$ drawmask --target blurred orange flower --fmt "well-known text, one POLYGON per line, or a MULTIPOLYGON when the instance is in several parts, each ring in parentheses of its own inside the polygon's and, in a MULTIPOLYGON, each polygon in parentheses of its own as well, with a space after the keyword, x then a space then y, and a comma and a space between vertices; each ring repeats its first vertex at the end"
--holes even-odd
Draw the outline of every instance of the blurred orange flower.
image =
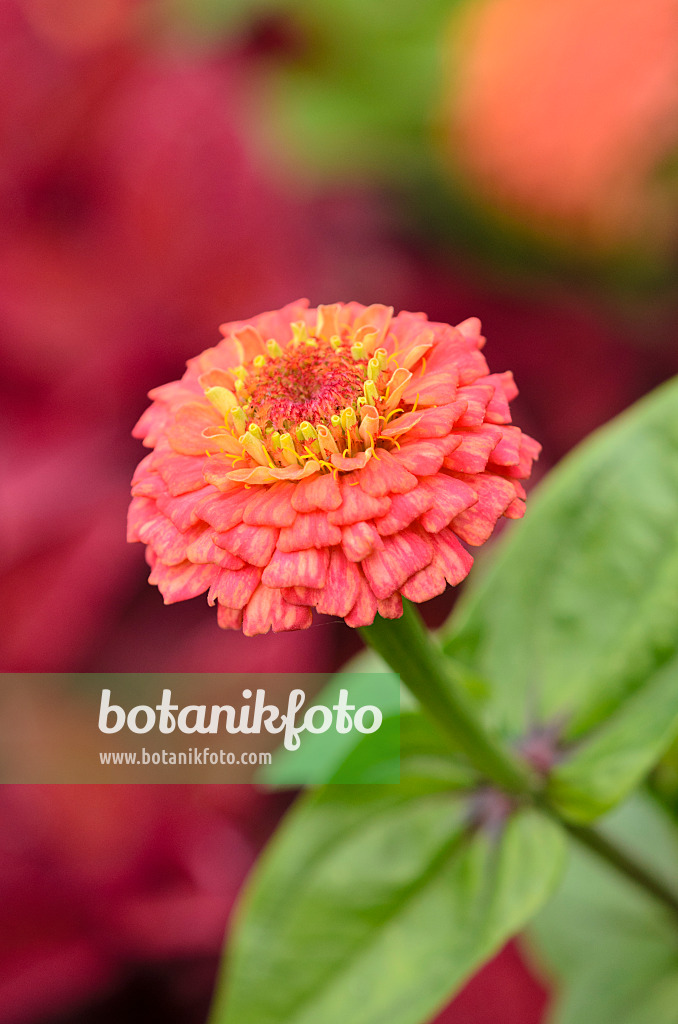
POLYGON ((678 147, 678 22, 675 0, 549 0, 487 0, 467 5, 461 21, 455 16, 450 37, 450 82, 445 99, 445 143, 456 165, 488 201, 513 215, 527 218, 560 234, 606 246, 634 242, 661 249, 675 240, 678 220, 675 185, 661 169, 678 147))

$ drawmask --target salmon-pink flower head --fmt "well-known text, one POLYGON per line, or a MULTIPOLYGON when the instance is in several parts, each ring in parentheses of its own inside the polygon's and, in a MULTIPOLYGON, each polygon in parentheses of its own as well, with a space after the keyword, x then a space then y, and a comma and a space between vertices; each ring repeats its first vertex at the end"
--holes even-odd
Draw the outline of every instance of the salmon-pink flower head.
POLYGON ((522 517, 525 494, 519 479, 527 477, 540 446, 510 423, 509 401, 517 394, 511 373, 491 374, 483 357, 479 321, 471 318, 455 327, 428 321, 424 313, 399 313, 382 305, 336 304, 310 309, 304 300, 277 311, 221 326, 223 341, 188 362, 184 378, 151 391, 153 402, 134 430, 153 451, 142 460, 134 477, 128 539, 145 543, 151 575, 168 604, 207 592, 222 628, 243 628, 246 635, 309 627, 313 610, 342 618, 353 628, 370 624, 377 613, 392 618, 402 615, 402 597, 423 603, 466 577, 473 560, 463 544, 480 545, 488 539, 500 517, 522 517))

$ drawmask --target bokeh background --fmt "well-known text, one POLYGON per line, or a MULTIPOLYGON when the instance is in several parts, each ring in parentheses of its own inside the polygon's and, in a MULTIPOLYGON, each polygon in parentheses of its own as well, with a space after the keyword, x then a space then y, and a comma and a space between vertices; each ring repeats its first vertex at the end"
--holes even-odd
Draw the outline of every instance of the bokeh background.
MULTIPOLYGON (((217 341, 217 326, 306 295, 312 302, 382 302, 454 323, 474 314, 483 318, 493 370, 513 369, 521 390, 515 418, 544 445, 542 474, 583 437, 678 369, 678 5, 672 0, 281 0, 0 0, 0 421, 1 425, 0 670, 15 672, 62 671, 327 671, 340 666, 360 645, 345 625, 321 619, 309 631, 249 639, 220 631, 202 599, 166 608, 147 580, 141 548, 124 545, 129 478, 143 451, 129 435, 151 387, 180 376, 185 359, 217 341)), ((0 793, 0 1024, 82 1024, 127 1021, 200 1024, 205 1018, 224 928, 241 883, 290 799, 245 787, 84 787, 3 787, 0 793)), ((512 944, 478 975, 437 1020, 437 1024, 537 1024, 545 1019, 548 990, 512 944)), ((448 594, 427 609, 432 625, 443 620, 453 601, 448 594)))

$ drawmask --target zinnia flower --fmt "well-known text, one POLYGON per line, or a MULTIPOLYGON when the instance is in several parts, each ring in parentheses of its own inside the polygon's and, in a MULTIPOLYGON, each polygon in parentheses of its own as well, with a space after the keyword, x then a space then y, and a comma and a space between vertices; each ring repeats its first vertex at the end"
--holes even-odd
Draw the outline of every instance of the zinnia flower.
POLYGON ((337 304, 310 309, 304 300, 277 311, 222 326, 223 341, 189 362, 182 379, 151 391, 153 402, 134 430, 153 451, 140 463, 134 478, 128 537, 146 543, 151 578, 168 604, 207 592, 222 628, 243 628, 246 635, 309 627, 313 610, 343 618, 353 628, 371 623, 377 613, 394 619, 402 614, 402 596, 419 603, 466 578, 473 560, 461 541, 476 546, 487 541, 500 517, 521 518, 524 510, 522 479, 528 476, 540 446, 510 423, 509 401, 517 394, 511 373, 490 374, 483 355, 479 320, 472 318, 455 327, 428 321, 423 313, 399 313, 381 305, 337 304))

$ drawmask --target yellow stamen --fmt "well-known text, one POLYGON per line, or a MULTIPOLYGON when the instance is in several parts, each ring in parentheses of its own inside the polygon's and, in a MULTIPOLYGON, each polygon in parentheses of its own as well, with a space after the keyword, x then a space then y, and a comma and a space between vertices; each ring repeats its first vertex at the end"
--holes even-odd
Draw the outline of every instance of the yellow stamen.
POLYGON ((316 427, 318 439, 318 442, 322 453, 326 456, 329 454, 338 454, 339 450, 335 440, 331 433, 325 425, 320 424, 316 427))
POLYGON ((281 456, 284 462, 288 465, 297 465, 299 457, 296 450, 293 439, 289 433, 284 433, 280 435, 281 456))
POLYGON ((238 405, 230 409, 230 416, 237 434, 238 438, 244 433, 247 427, 247 420, 243 409, 238 405))
POLYGON ((379 393, 374 380, 369 379, 364 382, 363 389, 364 395, 368 404, 375 405, 379 397, 379 393))
POLYGON ((381 372, 381 367, 379 361, 375 356, 369 360, 367 368, 367 375, 369 379, 376 382, 381 372))
POLYGON ((401 446, 399 442, 393 437, 388 437, 384 435, 378 435, 377 439, 387 441, 396 445, 400 451, 401 446))
POLYGON ((347 407, 342 411, 340 419, 341 425, 344 430, 348 432, 352 426, 356 425, 357 419, 355 412, 351 407, 347 407))
POLYGON ((312 441, 317 439, 317 434, 315 428, 307 421, 303 421, 300 425, 299 430, 301 434, 300 440, 312 441))
POLYGON ((364 358, 370 357, 373 353, 374 348, 378 335, 378 331, 374 329, 371 325, 363 325, 356 333, 354 339, 354 344, 360 344, 364 353, 364 358))
POLYGON ((208 400, 219 413, 225 418, 232 407, 238 405, 237 399, 234 393, 228 389, 222 386, 209 387, 205 392, 205 395, 208 400))
POLYGON ((240 439, 244 449, 257 464, 264 466, 273 465, 270 458, 269 454, 261 440, 248 430, 240 439))
POLYGON ((308 332, 307 327, 304 321, 296 321, 291 324, 293 335, 293 344, 300 344, 306 341, 308 337, 308 332))

